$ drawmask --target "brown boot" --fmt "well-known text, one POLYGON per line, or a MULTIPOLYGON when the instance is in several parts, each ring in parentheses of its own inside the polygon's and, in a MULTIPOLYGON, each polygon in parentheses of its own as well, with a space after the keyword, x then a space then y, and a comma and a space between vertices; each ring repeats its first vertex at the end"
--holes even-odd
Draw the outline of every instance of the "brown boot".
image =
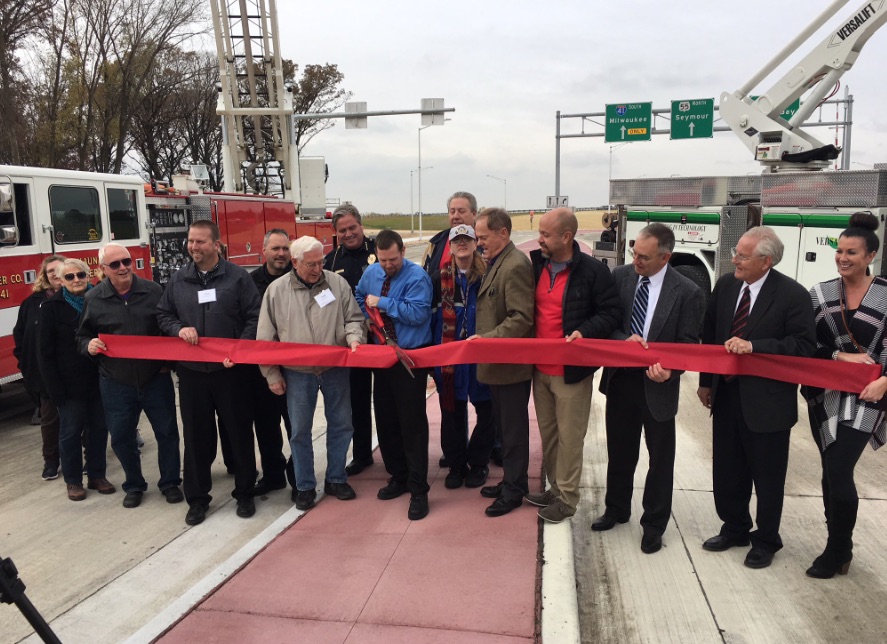
POLYGON ((83 487, 82 483, 67 483, 67 493, 69 500, 76 501, 83 501, 86 497, 86 492, 83 487))
POLYGON ((101 478, 97 479, 91 479, 88 483, 88 489, 96 490, 101 494, 111 494, 116 492, 116 488, 105 478, 101 478))

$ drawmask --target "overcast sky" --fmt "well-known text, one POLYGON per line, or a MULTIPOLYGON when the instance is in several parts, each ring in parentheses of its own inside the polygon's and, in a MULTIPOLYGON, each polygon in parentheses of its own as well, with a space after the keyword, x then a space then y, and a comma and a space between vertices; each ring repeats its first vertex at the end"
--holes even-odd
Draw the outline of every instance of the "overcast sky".
MULTIPOLYGON (((829 0, 654 1, 624 0, 620 2, 499 0, 428 2, 393 0, 314 2, 278 0, 282 56, 301 64, 334 62, 345 75, 344 87, 371 110, 418 109, 422 98, 445 98, 446 106, 457 108, 445 125, 422 131, 422 166, 434 166, 422 173, 422 211, 443 212, 448 195, 460 189, 475 193, 481 206, 503 205, 506 194, 508 209, 544 209, 547 195, 554 195, 556 113, 602 112, 606 103, 652 101, 654 108, 666 108, 676 99, 715 98, 742 85, 829 4, 829 0)), ((329 166, 328 197, 351 201, 363 212, 411 212, 411 171, 417 169, 419 115, 372 117, 366 130, 345 130, 343 122, 314 138, 304 155, 325 157, 329 166)), ((612 178, 746 174, 761 171, 731 131, 700 141, 670 141, 667 134, 612 150, 612 178)), ((855 66, 843 76, 839 97, 847 85, 855 98, 852 161, 866 165, 887 161, 885 61, 887 57, 887 30, 885 26, 865 45, 855 66)), ((576 207, 606 204, 611 147, 602 138, 563 139, 561 149, 561 192, 576 207)), ((833 20, 791 59, 795 63, 843 21, 833 20)), ((835 131, 817 127, 809 131, 825 142, 834 142, 835 131)), ((579 119, 562 120, 562 134, 579 132, 579 119)), ((850 2, 837 16, 847 19, 863 2, 850 2)), ((413 172, 412 210, 419 210, 417 176, 413 172)), ((828 106, 822 120, 835 121, 835 106, 828 106)), ((781 73, 765 82, 758 93, 768 90, 781 73)))

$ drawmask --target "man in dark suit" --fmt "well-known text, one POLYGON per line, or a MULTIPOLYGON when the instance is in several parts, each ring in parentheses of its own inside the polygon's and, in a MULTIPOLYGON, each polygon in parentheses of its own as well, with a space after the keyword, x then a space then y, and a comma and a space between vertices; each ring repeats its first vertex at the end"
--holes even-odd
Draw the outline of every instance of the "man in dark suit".
MULTIPOLYGON (((722 375, 701 373, 698 395, 702 404, 713 411, 713 487, 716 510, 723 523, 719 534, 705 541, 703 548, 710 551, 723 551, 735 546, 753 545, 743 562, 750 568, 766 568, 782 545, 779 532, 789 451, 790 430, 797 421, 797 385, 759 377, 722 375), (757 496, 757 530, 753 531, 749 505, 753 483, 757 496)), ((812 355, 816 345, 813 313, 807 289, 773 269, 782 258, 783 245, 776 233, 767 227, 759 226, 746 231, 733 251, 734 274, 724 275, 716 284, 705 314, 702 337, 705 344, 722 344, 728 352, 739 354, 758 353, 808 357, 812 355)))
MULTIPOLYGON (((592 531, 610 530, 617 523, 626 523, 630 517, 634 475, 638 460, 642 426, 649 457, 649 467, 644 488, 641 551, 650 554, 658 551, 671 513, 675 448, 675 418, 678 408, 681 371, 665 369, 658 362, 648 368, 605 368, 599 390, 607 396, 606 423, 608 457, 607 484, 604 513, 592 523, 592 531)), ((698 344, 700 325, 705 307, 703 293, 693 282, 668 265, 676 242, 673 231, 665 224, 653 223, 639 231, 632 249, 633 264, 617 267, 613 274, 623 306, 623 322, 610 338, 637 342, 647 348, 647 341, 698 344)))

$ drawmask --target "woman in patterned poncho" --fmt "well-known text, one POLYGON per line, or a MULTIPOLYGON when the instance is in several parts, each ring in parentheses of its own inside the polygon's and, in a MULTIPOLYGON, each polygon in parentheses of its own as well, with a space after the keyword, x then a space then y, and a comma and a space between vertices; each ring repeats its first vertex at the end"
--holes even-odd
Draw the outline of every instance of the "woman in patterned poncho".
POLYGON ((815 285, 811 290, 817 330, 817 357, 835 360, 881 365, 882 376, 868 384, 860 393, 804 388, 804 394, 807 399, 813 436, 821 451, 823 500, 829 540, 824 551, 806 572, 808 576, 825 579, 833 577, 836 573, 847 574, 852 556, 852 535, 858 512, 858 497, 853 477, 854 468, 868 442, 876 450, 885 443, 885 413, 882 399, 887 391, 887 278, 873 276, 868 268, 879 250, 879 241, 874 231, 878 229, 878 219, 869 213, 854 213, 838 241, 836 260, 839 278, 815 285))

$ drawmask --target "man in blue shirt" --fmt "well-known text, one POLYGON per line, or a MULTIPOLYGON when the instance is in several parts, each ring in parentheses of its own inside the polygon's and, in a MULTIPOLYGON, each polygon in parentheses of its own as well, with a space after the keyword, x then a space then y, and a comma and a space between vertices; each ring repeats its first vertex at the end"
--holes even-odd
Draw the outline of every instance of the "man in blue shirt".
MULTIPOLYGON (((428 453, 429 433, 425 399, 428 369, 412 368, 412 376, 399 361, 391 368, 374 370, 375 384, 373 398, 380 452, 387 471, 391 476, 386 486, 380 489, 377 495, 379 499, 390 500, 409 492, 411 496, 408 519, 420 520, 428 514, 428 453)), ((381 315, 387 336, 403 349, 413 349, 430 345, 432 340, 430 324, 432 292, 432 281, 421 266, 405 259, 403 239, 396 231, 382 230, 376 238, 376 254, 378 262, 368 267, 357 285, 355 296, 363 311, 376 308, 381 315)))

